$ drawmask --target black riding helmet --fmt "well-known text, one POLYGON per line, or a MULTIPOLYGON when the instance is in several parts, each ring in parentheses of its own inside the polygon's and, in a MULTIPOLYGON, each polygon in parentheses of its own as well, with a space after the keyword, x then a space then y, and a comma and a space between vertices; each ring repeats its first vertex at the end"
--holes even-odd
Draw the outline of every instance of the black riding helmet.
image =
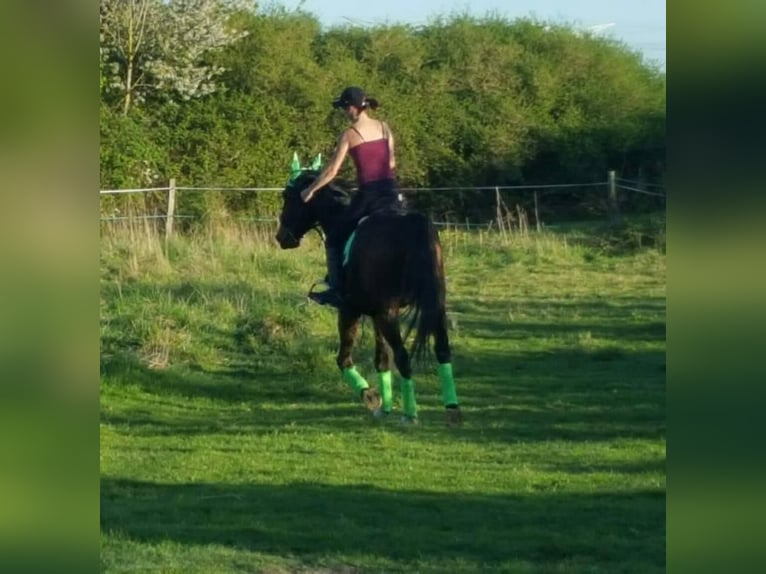
POLYGON ((345 108, 352 105, 361 108, 366 107, 367 101, 367 97, 365 92, 361 87, 348 87, 343 90, 340 96, 333 101, 333 108, 345 108))

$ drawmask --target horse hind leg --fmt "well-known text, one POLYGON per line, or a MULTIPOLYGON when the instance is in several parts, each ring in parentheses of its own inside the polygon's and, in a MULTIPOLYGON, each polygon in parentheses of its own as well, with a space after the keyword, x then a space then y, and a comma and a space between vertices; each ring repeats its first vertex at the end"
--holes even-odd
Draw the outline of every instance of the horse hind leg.
POLYGON ((360 321, 360 315, 341 311, 338 318, 338 329, 340 341, 340 346, 336 361, 344 379, 361 400, 365 407, 372 411, 379 409, 381 405, 381 397, 377 389, 371 388, 362 375, 357 371, 352 358, 352 352, 360 321))
POLYGON ((434 351, 439 364, 437 371, 442 393, 443 402, 445 406, 446 424, 449 426, 458 426, 462 424, 463 418, 461 410, 458 402, 451 360, 451 349, 449 343, 446 320, 446 312, 442 312, 434 335, 434 351))

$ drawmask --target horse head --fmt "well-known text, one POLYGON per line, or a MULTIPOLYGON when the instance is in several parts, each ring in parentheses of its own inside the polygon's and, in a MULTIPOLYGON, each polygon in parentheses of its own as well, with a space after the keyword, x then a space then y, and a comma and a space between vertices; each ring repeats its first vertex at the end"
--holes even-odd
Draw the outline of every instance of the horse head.
POLYGON ((277 232, 276 239, 282 249, 290 249, 298 247, 302 238, 307 232, 318 224, 317 212, 313 200, 306 204, 301 197, 301 192, 309 186, 318 176, 318 172, 307 170, 290 180, 282 193, 283 202, 279 220, 279 227, 277 232))
POLYGON ((348 204, 349 196, 345 190, 336 184, 330 184, 325 186, 318 191, 312 200, 307 203, 301 199, 301 192, 314 182, 319 175, 319 158, 315 159, 310 168, 301 168, 295 155, 291 169, 291 176, 282 194, 283 202, 276 239, 282 249, 290 249, 298 247, 303 236, 312 228, 323 227, 336 216, 348 204))

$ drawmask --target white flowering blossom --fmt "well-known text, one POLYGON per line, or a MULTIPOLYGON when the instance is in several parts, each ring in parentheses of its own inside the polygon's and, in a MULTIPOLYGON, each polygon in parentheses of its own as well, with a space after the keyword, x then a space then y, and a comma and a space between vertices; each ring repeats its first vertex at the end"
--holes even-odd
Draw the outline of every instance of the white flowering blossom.
POLYGON ((253 9, 253 0, 101 0, 101 50, 105 61, 102 70, 106 77, 104 83, 109 89, 116 90, 122 98, 124 113, 151 92, 160 92, 170 97, 179 97, 186 100, 214 92, 216 88, 215 79, 224 70, 205 61, 207 56, 242 38, 246 33, 231 28, 230 15, 240 10, 253 9))

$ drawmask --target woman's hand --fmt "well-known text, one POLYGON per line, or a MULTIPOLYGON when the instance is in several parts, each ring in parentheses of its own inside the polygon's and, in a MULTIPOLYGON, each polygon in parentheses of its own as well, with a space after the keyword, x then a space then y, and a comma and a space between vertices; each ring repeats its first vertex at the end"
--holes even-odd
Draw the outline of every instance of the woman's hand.
POLYGON ((348 131, 344 131, 336 148, 331 162, 310 186, 301 192, 300 196, 304 203, 309 202, 317 192, 320 189, 332 181, 337 174, 340 167, 349 149, 348 131))

